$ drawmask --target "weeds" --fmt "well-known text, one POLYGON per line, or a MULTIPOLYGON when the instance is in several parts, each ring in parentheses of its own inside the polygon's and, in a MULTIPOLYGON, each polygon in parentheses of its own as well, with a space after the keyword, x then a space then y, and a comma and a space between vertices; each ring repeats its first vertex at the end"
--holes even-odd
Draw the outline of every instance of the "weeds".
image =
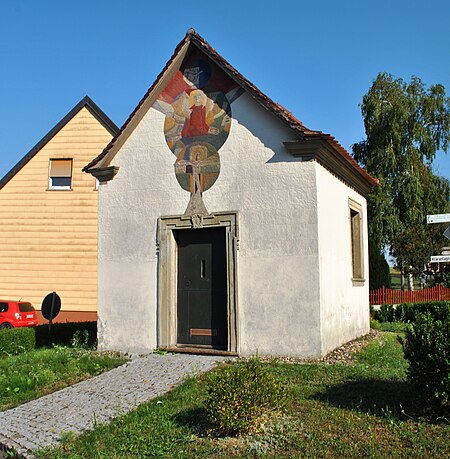
POLYGON ((73 335, 71 341, 71 345, 76 348, 83 349, 88 349, 89 347, 89 339, 90 339, 88 330, 84 330, 81 334, 81 330, 76 330, 73 335))

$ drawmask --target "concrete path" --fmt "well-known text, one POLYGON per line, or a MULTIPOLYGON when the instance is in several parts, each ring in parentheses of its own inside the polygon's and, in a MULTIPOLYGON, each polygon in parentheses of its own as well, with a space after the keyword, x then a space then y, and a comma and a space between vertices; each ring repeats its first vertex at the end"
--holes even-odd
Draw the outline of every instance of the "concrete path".
POLYGON ((164 393, 183 381, 185 377, 209 370, 219 361, 224 361, 224 357, 182 354, 168 354, 164 355, 151 354, 141 357, 137 357, 126 364, 103 374, 4 412, 0 412, 0 459, 5 448, 13 448, 19 453, 19 457, 33 458, 32 451, 45 447, 59 445, 61 433, 70 431, 78 434, 85 430, 92 430, 96 424, 105 423, 117 416, 128 412, 140 404, 164 393))

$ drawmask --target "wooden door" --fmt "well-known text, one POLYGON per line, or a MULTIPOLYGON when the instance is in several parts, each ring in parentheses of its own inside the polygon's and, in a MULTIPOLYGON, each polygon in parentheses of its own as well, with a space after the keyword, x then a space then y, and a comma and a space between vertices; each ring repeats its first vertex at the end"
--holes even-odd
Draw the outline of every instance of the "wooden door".
POLYGON ((225 228, 212 228, 210 229, 199 229, 177 230, 176 235, 178 250, 177 312, 177 343, 183 345, 200 345, 226 350, 228 341, 227 310, 227 284, 225 232, 225 228))

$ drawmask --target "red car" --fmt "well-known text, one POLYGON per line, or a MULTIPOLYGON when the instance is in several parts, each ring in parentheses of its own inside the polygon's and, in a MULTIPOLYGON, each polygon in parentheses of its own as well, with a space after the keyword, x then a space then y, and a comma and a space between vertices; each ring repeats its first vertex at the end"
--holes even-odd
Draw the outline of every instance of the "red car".
POLYGON ((33 306, 28 302, 0 300, 0 329, 22 327, 32 327, 37 325, 38 321, 36 316, 36 312, 33 306))

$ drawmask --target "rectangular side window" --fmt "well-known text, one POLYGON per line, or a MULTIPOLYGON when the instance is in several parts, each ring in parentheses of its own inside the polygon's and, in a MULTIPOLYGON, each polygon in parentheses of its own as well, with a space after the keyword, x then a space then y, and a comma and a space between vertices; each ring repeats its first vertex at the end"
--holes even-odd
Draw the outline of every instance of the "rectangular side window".
POLYGON ((349 214, 350 224, 351 246, 352 272, 352 277, 353 281, 361 282, 364 281, 364 269, 363 246, 363 236, 362 213, 362 207, 357 203, 349 199, 349 214))
POLYGON ((50 159, 49 184, 49 190, 72 190, 72 159, 50 159))

